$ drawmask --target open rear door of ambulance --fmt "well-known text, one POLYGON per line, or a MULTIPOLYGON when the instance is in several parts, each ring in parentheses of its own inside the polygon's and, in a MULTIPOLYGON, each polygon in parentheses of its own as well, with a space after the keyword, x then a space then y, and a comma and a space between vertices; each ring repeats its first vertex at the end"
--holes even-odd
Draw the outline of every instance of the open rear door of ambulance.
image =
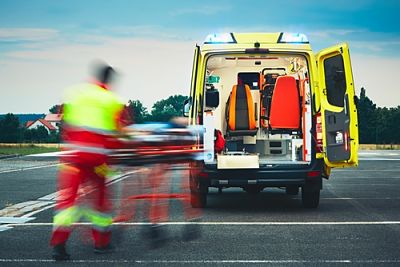
POLYGON ((317 55, 317 59, 319 80, 319 87, 321 99, 321 112, 323 136, 324 156, 325 164, 330 167, 349 167, 358 165, 358 132, 357 111, 351 65, 348 44, 340 44, 320 51, 317 55))
POLYGON ((198 75, 198 68, 200 53, 200 46, 196 45, 194 52, 194 55, 192 71, 191 84, 190 93, 190 97, 188 101, 190 106, 189 113, 190 111, 189 118, 189 125, 193 125, 197 124, 197 117, 198 115, 196 111, 197 111, 198 107, 198 92, 196 91, 198 75))

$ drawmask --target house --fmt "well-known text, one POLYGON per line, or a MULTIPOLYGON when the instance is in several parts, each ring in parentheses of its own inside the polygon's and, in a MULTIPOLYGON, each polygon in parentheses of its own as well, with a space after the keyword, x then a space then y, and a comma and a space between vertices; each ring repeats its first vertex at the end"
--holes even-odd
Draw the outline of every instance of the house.
POLYGON ((58 130, 62 120, 63 116, 63 114, 54 114, 50 113, 45 116, 44 120, 48 122, 54 127, 58 130))
POLYGON ((38 119, 35 121, 28 121, 26 124, 26 129, 35 129, 39 127, 40 126, 44 126, 46 130, 47 130, 49 134, 54 131, 55 131, 59 130, 49 122, 44 119, 38 119))
POLYGON ((34 121, 28 121, 25 126, 28 129, 34 129, 38 127, 39 126, 44 126, 48 132, 49 133, 52 131, 59 131, 59 128, 62 121, 63 115, 64 114, 51 114, 51 113, 46 115, 43 119, 38 119, 34 121))

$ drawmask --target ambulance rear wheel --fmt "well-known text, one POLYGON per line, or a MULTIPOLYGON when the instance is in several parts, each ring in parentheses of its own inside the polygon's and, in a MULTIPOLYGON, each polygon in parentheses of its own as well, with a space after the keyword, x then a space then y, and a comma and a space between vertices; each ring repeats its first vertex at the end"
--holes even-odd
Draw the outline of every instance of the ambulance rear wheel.
POLYGON ((207 194, 205 193, 191 192, 190 197, 191 206, 194 208, 205 208, 207 204, 207 194))
POLYGON ((307 208, 314 209, 318 207, 320 198, 320 190, 308 190, 303 187, 302 190, 302 203, 305 208, 307 208))

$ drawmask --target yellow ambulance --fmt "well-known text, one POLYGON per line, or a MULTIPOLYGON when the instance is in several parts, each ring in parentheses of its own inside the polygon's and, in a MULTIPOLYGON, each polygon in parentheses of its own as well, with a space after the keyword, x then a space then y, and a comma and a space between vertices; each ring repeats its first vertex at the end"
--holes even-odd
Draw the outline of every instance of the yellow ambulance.
POLYGON ((268 187, 284 188, 287 194, 297 195, 301 189, 302 203, 305 208, 318 208, 323 178, 329 178, 331 168, 357 166, 358 130, 356 100, 348 45, 344 43, 326 49, 314 54, 307 38, 303 33, 225 33, 208 35, 201 47, 196 44, 194 56, 190 96, 185 102, 184 113, 189 119, 189 125, 204 126, 204 133, 198 139, 198 147, 204 148, 204 156, 202 160, 190 165, 190 178, 191 202, 193 207, 205 207, 210 186, 216 188, 221 192, 224 188, 235 187, 243 188, 248 193, 257 193, 268 187))

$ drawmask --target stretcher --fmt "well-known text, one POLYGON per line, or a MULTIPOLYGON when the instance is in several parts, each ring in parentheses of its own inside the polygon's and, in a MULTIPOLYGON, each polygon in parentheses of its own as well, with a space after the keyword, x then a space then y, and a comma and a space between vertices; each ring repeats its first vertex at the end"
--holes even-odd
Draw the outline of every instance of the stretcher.
MULTIPOLYGON (((169 200, 174 199, 179 200, 182 205, 185 220, 190 221, 200 219, 200 210, 191 209, 188 170, 184 168, 180 170, 180 192, 171 192, 171 178, 178 179, 171 176, 173 167, 179 164, 184 164, 203 159, 204 150, 198 143, 199 137, 202 133, 202 129, 197 127, 187 127, 171 124, 151 123, 153 124, 136 124, 127 129, 128 140, 126 148, 115 150, 110 159, 110 164, 122 166, 126 169, 144 169, 140 174, 136 174, 123 181, 119 207, 116 215, 113 219, 114 223, 122 223, 134 220, 139 206, 146 207, 145 215, 150 224, 148 236, 152 245, 156 246, 162 243, 163 235, 158 227, 168 220, 169 200)), ((198 234, 191 230, 190 233, 184 233, 185 239, 192 239, 198 234)))

